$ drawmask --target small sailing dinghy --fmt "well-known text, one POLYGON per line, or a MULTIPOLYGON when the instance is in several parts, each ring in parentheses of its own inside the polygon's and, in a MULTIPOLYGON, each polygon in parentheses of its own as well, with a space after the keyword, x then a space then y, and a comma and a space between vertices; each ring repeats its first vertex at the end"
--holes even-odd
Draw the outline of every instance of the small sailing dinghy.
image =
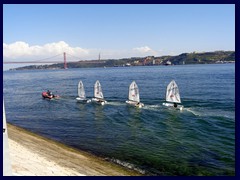
POLYGON ((137 85, 135 81, 134 81, 130 84, 129 89, 129 95, 128 99, 130 99, 126 101, 127 104, 135 106, 140 108, 144 106, 144 104, 140 102, 139 90, 137 85))
POLYGON ((183 110, 184 105, 179 105, 176 103, 181 103, 181 100, 178 87, 175 81, 173 79, 168 85, 166 91, 166 100, 167 102, 162 104, 165 106, 172 107, 173 107, 180 110, 183 110))
POLYGON ((94 98, 92 98, 92 101, 98 104, 99 104, 103 105, 107 103, 106 99, 105 101, 104 98, 100 82, 98 80, 95 82, 94 89, 94 98))
POLYGON ((78 86, 78 97, 76 99, 77 101, 83 103, 88 103, 92 101, 90 99, 86 99, 86 96, 84 88, 82 81, 79 81, 78 86))

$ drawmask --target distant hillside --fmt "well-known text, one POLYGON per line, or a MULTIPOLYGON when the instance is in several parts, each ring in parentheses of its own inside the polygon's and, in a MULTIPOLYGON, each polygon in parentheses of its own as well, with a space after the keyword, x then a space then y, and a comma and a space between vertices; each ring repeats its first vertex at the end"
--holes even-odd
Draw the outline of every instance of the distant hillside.
POLYGON ((213 52, 195 53, 184 53, 178 56, 171 57, 167 60, 169 60, 174 64, 183 64, 184 61, 186 65, 187 64, 206 64, 217 63, 226 62, 235 61, 235 52, 231 51, 217 51, 213 52))
MULTIPOLYGON (((164 65, 172 65, 195 64, 203 64, 226 63, 230 63, 235 62, 235 51, 216 51, 214 52, 209 52, 195 53, 197 52, 189 53, 185 53, 175 56, 166 56, 156 57, 152 56, 142 57, 135 57, 119 59, 94 60, 73 62, 69 62, 67 65, 68 68, 78 68, 101 67, 111 67, 134 66, 141 66, 164 65)), ((63 63, 57 63, 59 64, 45 65, 34 65, 16 68, 11 70, 44 69, 63 69, 63 63)))

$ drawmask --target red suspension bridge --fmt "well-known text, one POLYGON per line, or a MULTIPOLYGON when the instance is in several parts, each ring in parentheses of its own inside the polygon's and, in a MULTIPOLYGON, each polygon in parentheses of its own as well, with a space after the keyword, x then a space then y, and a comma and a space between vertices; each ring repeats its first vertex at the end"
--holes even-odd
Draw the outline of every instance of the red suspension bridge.
MULTIPOLYGON (((62 56, 62 54, 60 54, 50 57, 42 59, 31 61, 3 61, 3 64, 37 64, 37 63, 41 64, 46 63, 46 64, 51 63, 62 63, 62 60, 59 59, 60 56, 62 56)), ((100 61, 100 53, 99 56, 98 62, 94 61, 80 60, 80 58, 69 54, 67 55, 72 58, 75 58, 71 60, 71 62, 88 63, 105 63, 102 61, 100 61)), ((67 69, 67 60, 66 55, 67 53, 64 52, 63 55, 63 65, 64 69, 67 69)))

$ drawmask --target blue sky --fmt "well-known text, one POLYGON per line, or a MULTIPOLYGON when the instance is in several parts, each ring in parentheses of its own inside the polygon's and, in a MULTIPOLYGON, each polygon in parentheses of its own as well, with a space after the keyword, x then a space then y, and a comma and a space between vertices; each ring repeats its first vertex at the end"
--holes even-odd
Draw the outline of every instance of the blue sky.
POLYGON ((32 4, 34 5, 19 4, 17 5, 3 4, 3 47, 4 61, 8 61, 35 60, 53 56, 64 51, 82 59, 82 60, 97 59, 100 51, 102 59, 112 58, 114 59, 128 57, 142 57, 150 55, 158 56, 167 55, 176 55, 187 52, 197 52, 223 50, 235 50, 235 4, 213 4, 199 5, 195 4, 191 5, 183 4, 174 5, 160 4, 129 4, 123 5, 103 4, 93 5, 89 4, 61 5, 54 4, 40 5, 32 4))

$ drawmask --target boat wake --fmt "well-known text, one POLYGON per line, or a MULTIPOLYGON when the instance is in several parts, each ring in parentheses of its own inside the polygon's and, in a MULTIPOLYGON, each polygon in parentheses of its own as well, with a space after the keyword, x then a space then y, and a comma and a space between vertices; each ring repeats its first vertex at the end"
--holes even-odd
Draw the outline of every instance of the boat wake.
POLYGON ((206 110, 205 108, 200 108, 196 109, 190 108, 185 108, 186 111, 190 112, 196 116, 207 117, 212 116, 219 117, 223 117, 233 119, 235 119, 235 115, 234 113, 230 113, 226 111, 222 111, 211 109, 206 110))
POLYGON ((201 116, 201 113, 196 111, 191 108, 185 108, 183 109, 189 112, 190 112, 196 116, 201 116))
POLYGON ((159 110, 161 107, 161 105, 146 105, 141 109, 151 110, 155 111, 159 111, 159 110))
POLYGON ((119 106, 123 106, 127 104, 123 102, 116 102, 118 101, 113 102, 109 102, 108 100, 107 105, 119 106))

